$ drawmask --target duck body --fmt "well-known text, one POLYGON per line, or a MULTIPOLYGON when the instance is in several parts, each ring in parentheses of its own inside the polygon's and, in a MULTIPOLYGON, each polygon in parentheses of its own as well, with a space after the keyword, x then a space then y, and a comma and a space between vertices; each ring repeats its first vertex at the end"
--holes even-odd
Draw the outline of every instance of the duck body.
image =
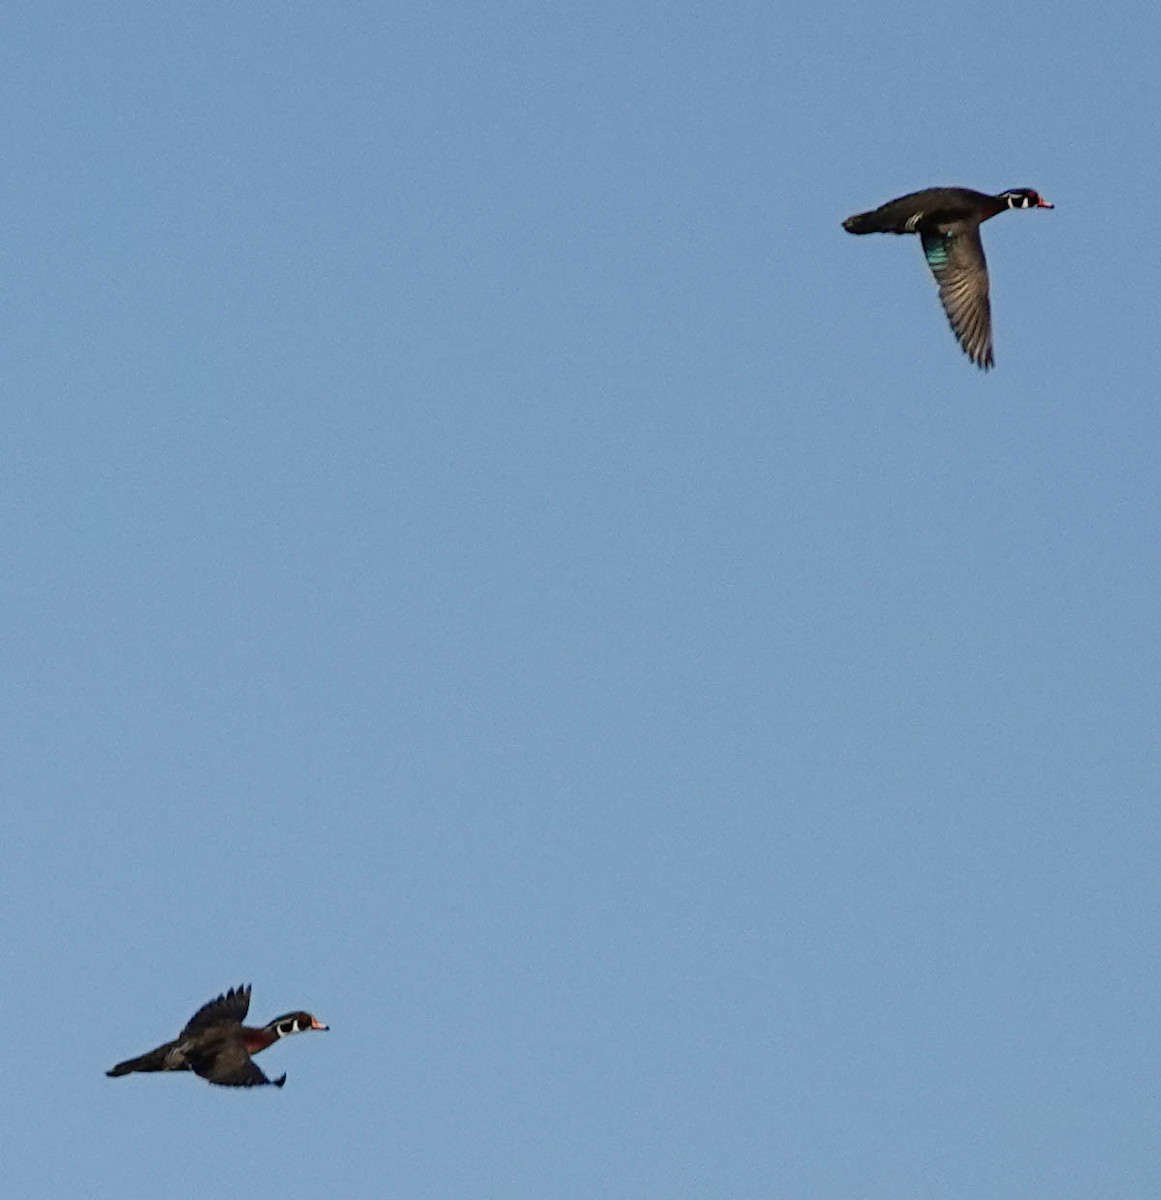
POLYGON ((985 221, 1010 208, 1050 208, 1054 207, 1031 188, 1013 188, 994 196, 967 188, 938 186, 912 193, 883 204, 879 208, 848 217, 842 224, 848 232, 859 235, 876 232, 919 235, 926 260, 940 289, 940 298, 956 337, 966 354, 984 371, 994 365, 988 271, 978 227, 985 221))
POLYGON ((285 1014, 262 1027, 248 1027, 243 1024, 249 1009, 251 987, 245 985, 231 989, 199 1009, 176 1038, 138 1057, 123 1061, 106 1072, 109 1077, 117 1077, 135 1072, 179 1071, 189 1070, 215 1085, 247 1087, 265 1085, 284 1086, 286 1075, 270 1081, 250 1057, 292 1033, 330 1028, 310 1014, 302 1011, 285 1014))

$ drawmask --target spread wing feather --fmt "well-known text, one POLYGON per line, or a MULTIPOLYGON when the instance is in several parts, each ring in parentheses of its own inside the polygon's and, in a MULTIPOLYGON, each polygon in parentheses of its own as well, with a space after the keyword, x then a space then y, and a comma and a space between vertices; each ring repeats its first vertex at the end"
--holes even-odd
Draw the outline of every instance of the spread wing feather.
MULTIPOLYGON (((267 1085, 272 1082, 252 1060, 241 1043, 231 1039, 221 1043, 210 1052, 191 1056, 191 1066, 195 1073, 211 1083, 224 1086, 247 1087, 267 1085)), ((273 1083, 280 1088, 285 1080, 285 1075, 273 1083)))
POLYGON ((939 287, 940 299, 956 337, 965 352, 982 369, 986 370, 994 365, 988 276, 985 255, 977 227, 955 232, 921 232, 921 240, 925 257, 939 287))
POLYGON ((245 1019, 249 1008, 251 992, 250 984, 231 989, 204 1005, 193 1016, 182 1031, 181 1039, 218 1024, 233 1024, 240 1025, 245 1019))

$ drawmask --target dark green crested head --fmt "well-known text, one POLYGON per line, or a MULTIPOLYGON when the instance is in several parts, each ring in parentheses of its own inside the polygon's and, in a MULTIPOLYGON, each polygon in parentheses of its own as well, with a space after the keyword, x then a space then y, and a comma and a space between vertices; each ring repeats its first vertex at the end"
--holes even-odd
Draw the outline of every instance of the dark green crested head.
POLYGON ((1035 190, 1028 188, 1015 188, 1002 193, 1000 198, 1004 200, 1009 208, 1044 208, 1051 209, 1055 206, 1046 201, 1035 190))
POLYGON ((325 1025, 311 1014, 301 1011, 283 1015, 270 1022, 265 1028, 280 1038, 292 1034, 312 1030, 328 1030, 329 1026, 325 1025))

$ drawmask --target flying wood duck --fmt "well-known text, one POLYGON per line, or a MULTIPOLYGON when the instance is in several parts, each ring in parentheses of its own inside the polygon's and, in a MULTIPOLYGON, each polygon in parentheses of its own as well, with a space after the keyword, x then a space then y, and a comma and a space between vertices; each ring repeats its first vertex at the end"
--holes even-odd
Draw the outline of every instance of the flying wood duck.
POLYGON ((106 1073, 112 1078, 135 1072, 191 1070, 209 1082, 220 1085, 246 1087, 272 1084, 281 1088, 287 1079, 285 1073, 272 1082, 250 1058, 284 1036, 309 1030, 328 1030, 327 1026, 307 1012, 293 1012, 279 1017, 260 1029, 242 1025, 249 1010, 251 985, 231 989, 197 1011, 176 1039, 141 1056, 119 1063, 106 1073))
POLYGON ((940 298, 957 339, 969 357, 984 371, 994 365, 987 266, 978 226, 999 213, 1012 208, 1054 208, 1035 191, 1028 188, 1011 189, 994 196, 963 188, 942 187, 923 190, 897 198, 871 211, 852 215, 842 225, 852 235, 878 232, 919 233, 925 258, 938 284, 940 298))

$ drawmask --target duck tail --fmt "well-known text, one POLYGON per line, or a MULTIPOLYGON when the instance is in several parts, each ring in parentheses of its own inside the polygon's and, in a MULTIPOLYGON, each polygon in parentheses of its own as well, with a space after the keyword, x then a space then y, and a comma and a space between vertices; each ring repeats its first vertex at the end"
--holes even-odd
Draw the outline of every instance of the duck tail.
POLYGON ((171 1047, 167 1044, 141 1056, 120 1062, 105 1073, 110 1077, 118 1077, 135 1072, 153 1072, 167 1069, 165 1063, 166 1054, 171 1047))
POLYGON ((842 222, 843 227, 847 232, 858 235, 876 232, 884 232, 889 231, 878 218, 878 209, 850 216, 842 222))

